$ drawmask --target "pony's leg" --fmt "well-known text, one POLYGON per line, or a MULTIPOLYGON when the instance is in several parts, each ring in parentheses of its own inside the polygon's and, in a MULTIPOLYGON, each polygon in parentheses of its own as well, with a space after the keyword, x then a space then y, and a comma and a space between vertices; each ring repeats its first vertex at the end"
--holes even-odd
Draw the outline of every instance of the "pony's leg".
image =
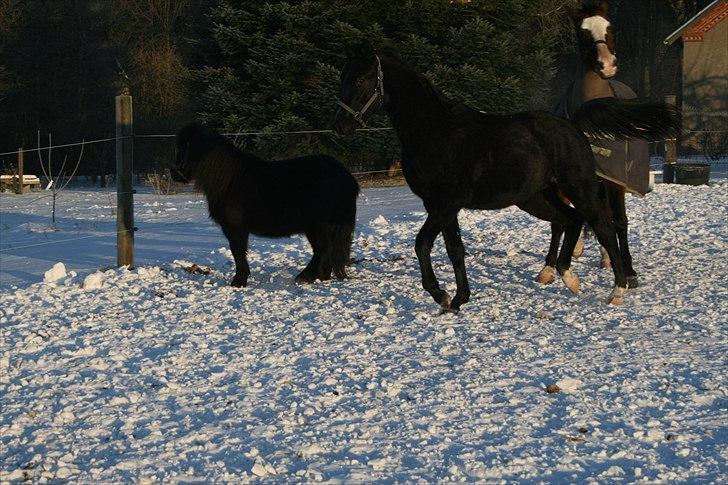
POLYGON ((443 217, 441 214, 429 213, 424 224, 417 235, 415 245, 415 250, 418 260, 420 268, 422 280, 422 286, 443 309, 450 309, 451 300, 447 292, 440 288, 432 267, 431 258, 431 252, 434 241, 442 229, 442 223, 443 217))
POLYGON ((633 267, 633 260, 629 249, 628 236, 628 220, 626 212, 625 199, 625 191, 620 188, 608 186, 607 191, 610 198, 610 204, 613 216, 613 220, 617 234, 622 262, 627 280, 628 288, 635 288, 639 286, 638 276, 633 267))
POLYGON ((331 232, 326 226, 322 226, 317 229, 317 233, 319 240, 319 253, 320 257, 317 269, 317 277, 323 281, 331 280, 332 268, 331 250, 333 242, 331 232))
POLYGON ((457 289, 456 293, 450 304, 450 309, 455 311, 459 310, 460 306, 468 302, 470 297, 470 290, 465 268, 464 257, 465 259, 465 250, 462 242, 457 215, 449 223, 445 225, 442 232, 448 255, 453 267, 455 274, 457 289))
POLYGON ((313 254, 311 259, 305 268, 296 276, 295 281, 303 283, 312 283, 317 279, 321 260, 321 246, 320 238, 315 229, 304 232, 311 246, 313 254))
POLYGON ((317 279, 326 280, 330 279, 331 275, 331 267, 327 234, 321 228, 317 227, 305 232, 306 236, 312 248, 313 252, 312 258, 304 270, 296 277, 296 281, 307 283, 313 282, 317 279))
POLYGON ((317 273, 317 269, 319 265, 319 257, 315 250, 312 258, 304 269, 296 276, 295 281, 303 283, 311 283, 315 281, 317 273))
POLYGON ((235 262, 236 272, 231 284, 234 287, 246 287, 250 271, 246 256, 249 236, 249 233, 242 231, 237 228, 223 228, 223 231, 229 242, 231 251, 235 262))

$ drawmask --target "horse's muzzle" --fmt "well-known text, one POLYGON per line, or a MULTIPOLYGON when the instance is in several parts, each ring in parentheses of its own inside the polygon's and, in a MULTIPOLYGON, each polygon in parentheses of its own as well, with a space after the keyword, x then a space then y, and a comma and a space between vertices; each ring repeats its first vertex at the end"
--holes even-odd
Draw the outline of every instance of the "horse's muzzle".
POLYGON ((169 169, 170 173, 170 177, 171 177, 173 181, 180 183, 188 183, 191 181, 175 166, 173 166, 169 169))
POLYGON ((354 132, 357 124, 353 117, 342 109, 338 108, 335 113, 333 125, 333 131, 338 135, 348 135, 354 132))

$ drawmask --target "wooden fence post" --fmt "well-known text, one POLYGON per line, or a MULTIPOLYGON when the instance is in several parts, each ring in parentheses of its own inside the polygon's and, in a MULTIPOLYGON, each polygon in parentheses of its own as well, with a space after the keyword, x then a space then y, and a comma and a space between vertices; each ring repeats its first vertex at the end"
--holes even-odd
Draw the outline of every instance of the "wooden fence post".
POLYGON ((23 147, 20 147, 18 153, 17 170, 18 176, 16 190, 16 194, 23 194, 24 190, 24 184, 23 186, 24 178, 24 156, 23 147))
MULTIPOLYGON (((663 166, 663 183, 674 183, 675 174, 675 170, 677 162, 677 139, 670 139, 665 141, 665 162, 663 166)), ((676 106, 676 95, 665 95, 665 104, 672 106, 676 106)))
POLYGON ((117 189, 117 263, 119 267, 123 266, 134 267, 134 234, 133 205, 133 122, 132 97, 127 94, 121 94, 115 97, 116 115, 116 167, 117 189))

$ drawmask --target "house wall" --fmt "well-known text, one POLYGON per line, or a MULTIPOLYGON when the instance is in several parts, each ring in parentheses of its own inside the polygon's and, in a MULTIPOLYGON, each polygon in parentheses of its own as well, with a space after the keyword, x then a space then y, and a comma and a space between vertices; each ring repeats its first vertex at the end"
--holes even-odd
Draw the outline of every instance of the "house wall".
MULTIPOLYGON (((683 78, 682 97, 683 129, 688 130, 728 130, 728 17, 704 34, 703 42, 685 42, 683 48, 683 78)), ((713 145, 720 142, 719 138, 728 136, 725 134, 689 133, 684 136, 682 145, 703 153, 706 144, 713 145)))

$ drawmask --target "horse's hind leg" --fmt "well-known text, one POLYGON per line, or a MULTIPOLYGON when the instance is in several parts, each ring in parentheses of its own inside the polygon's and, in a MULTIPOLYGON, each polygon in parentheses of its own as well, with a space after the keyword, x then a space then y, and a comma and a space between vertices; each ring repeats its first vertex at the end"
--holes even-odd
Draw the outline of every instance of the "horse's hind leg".
POLYGON ((560 242, 564 231, 562 226, 551 221, 551 239, 549 249, 545 259, 545 263, 544 267, 537 276, 536 280, 538 283, 546 285, 551 284, 556 280, 556 264, 560 242))
MULTIPOLYGON (((583 230, 580 234, 573 252, 573 258, 578 258, 582 256, 584 249, 584 235, 583 230)), ((571 206, 571 202, 561 192, 557 192, 557 196, 562 203, 567 206, 571 206)), ((558 242, 557 246, 554 251, 558 251, 558 242)), ((553 258, 556 259, 556 254, 554 254, 553 258)), ((553 234, 553 228, 552 231, 553 234)))
POLYGON ((317 270, 319 263, 319 257, 315 250, 312 258, 304 269, 296 276, 295 281, 303 283, 312 283, 316 280, 317 270))
POLYGON ((457 288, 456 293, 450 304, 450 309, 457 311, 461 305, 467 303, 470 297, 470 291, 464 263, 465 251, 461 238, 459 224, 456 216, 443 229, 442 233, 448 255, 453 267, 455 274, 457 288))
POLYGON ((638 276, 633 267, 633 260, 629 249, 628 236, 628 220, 626 212, 625 199, 625 193, 623 189, 616 187, 607 185, 607 192, 609 199, 614 224, 618 239, 622 263, 629 288, 635 288, 639 286, 638 276))
POLYGON ((318 227, 306 231, 306 236, 312 248, 313 254, 312 258, 306 267, 295 279, 300 282, 311 283, 317 279, 326 280, 331 278, 331 268, 329 252, 327 242, 328 236, 318 227))
POLYGON ((560 201, 553 189, 548 189, 533 197, 524 203, 518 204, 521 209, 540 219, 552 222, 552 235, 551 244, 546 261, 546 265, 539 274, 537 281, 546 284, 554 282, 557 270, 568 288, 574 293, 579 293, 579 279, 570 269, 572 255, 581 230, 583 220, 576 210, 560 201), (560 240, 562 232, 566 233, 560 254, 557 255, 560 240))
POLYGON ((327 227, 323 226, 317 229, 318 242, 319 262, 317 269, 317 277, 323 281, 331 280, 332 269, 331 248, 333 243, 331 231, 327 227))
POLYGON ((351 247, 354 231, 354 223, 352 223, 334 225, 329 227, 331 244, 329 248, 331 265, 335 276, 340 279, 347 279, 346 266, 349 261, 351 251, 351 247))
POLYGON ((576 210, 569 206, 563 205, 556 205, 555 208, 568 222, 565 223, 565 234, 563 243, 557 261, 556 267, 564 283, 572 293, 577 294, 580 289, 580 283, 579 279, 570 269, 572 260, 577 244, 582 232, 583 222, 583 218, 576 210))
POLYGON ((605 199, 601 205, 597 191, 589 192, 577 189, 574 194, 570 197, 579 212, 584 216, 596 235, 598 241, 606 250, 612 262, 612 268, 615 279, 615 286, 608 302, 612 304, 622 304, 627 284, 627 280, 623 269, 615 227, 612 222, 608 207, 605 199))

